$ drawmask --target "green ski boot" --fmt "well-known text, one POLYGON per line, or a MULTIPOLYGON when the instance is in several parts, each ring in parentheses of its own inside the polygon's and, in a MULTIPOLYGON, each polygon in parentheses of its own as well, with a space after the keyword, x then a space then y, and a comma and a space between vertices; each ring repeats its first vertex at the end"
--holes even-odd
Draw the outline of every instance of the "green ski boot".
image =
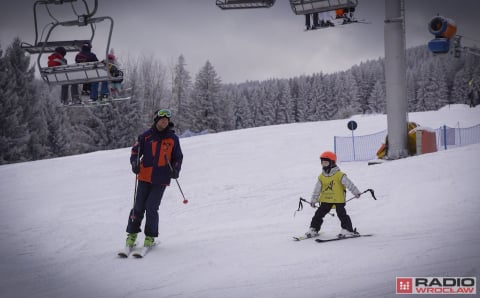
POLYGON ((155 241, 154 237, 146 236, 144 242, 144 247, 152 247, 154 244, 154 239, 155 241))
POLYGON ((137 237, 137 233, 129 233, 127 236, 126 242, 126 246, 130 247, 134 247, 135 245, 135 244, 137 237))

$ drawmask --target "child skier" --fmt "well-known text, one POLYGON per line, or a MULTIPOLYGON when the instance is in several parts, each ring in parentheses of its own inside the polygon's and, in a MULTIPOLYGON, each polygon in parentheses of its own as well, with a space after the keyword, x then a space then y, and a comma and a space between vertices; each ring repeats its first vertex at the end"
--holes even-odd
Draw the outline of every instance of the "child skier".
POLYGON ((341 231, 338 237, 350 236, 357 233, 353 228, 351 220, 346 211, 345 204, 346 188, 358 199, 360 196, 360 192, 350 179, 340 169, 336 164, 337 157, 334 152, 324 151, 320 156, 322 167, 322 172, 318 177, 310 202, 313 208, 317 202, 321 203, 311 221, 310 228, 304 235, 309 238, 318 236, 319 231, 323 222, 324 216, 333 208, 335 208, 337 215, 341 222, 341 231))

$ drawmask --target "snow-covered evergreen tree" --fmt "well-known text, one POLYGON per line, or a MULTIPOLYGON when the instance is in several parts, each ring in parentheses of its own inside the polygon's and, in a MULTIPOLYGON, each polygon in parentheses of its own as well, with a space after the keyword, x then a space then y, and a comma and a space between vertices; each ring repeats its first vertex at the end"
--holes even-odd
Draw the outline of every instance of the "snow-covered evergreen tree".
POLYGON ((449 103, 444 70, 432 61, 423 65, 422 70, 422 75, 418 81, 418 88, 416 96, 418 104, 417 105, 417 109, 425 111, 430 110, 435 110, 449 103))
POLYGON ((74 147, 74 137, 75 133, 72 128, 70 121, 67 115, 67 109, 59 108, 58 105, 59 101, 57 97, 53 95, 51 88, 43 82, 40 82, 35 96, 45 104, 42 107, 44 111, 43 114, 47 123, 48 130, 48 134, 47 138, 49 147, 50 156, 62 156, 83 153, 77 150, 79 149, 74 147))
POLYGON ((222 126, 221 127, 221 131, 231 130, 235 128, 235 98, 233 93, 227 91, 226 88, 221 88, 219 93, 220 97, 219 96, 220 103, 219 108, 219 112, 221 119, 222 126))
POLYGON ((301 93, 302 87, 301 85, 302 81, 300 78, 296 77, 296 78, 289 79, 290 98, 292 106, 293 111, 293 117, 292 122, 301 122, 305 121, 305 116, 306 102, 301 93))
MULTIPOLYGON (((252 111, 249 104, 248 96, 248 91, 245 89, 241 89, 235 97, 234 111, 235 123, 235 129, 254 127, 254 120, 251 116, 252 111)), ((230 90, 231 93, 235 93, 235 87, 230 90)))
POLYGON ((414 111, 418 102, 417 98, 417 94, 418 86, 417 81, 416 72, 411 69, 407 69, 406 78, 407 90, 406 92, 408 104, 408 111, 414 111))
POLYGON ((374 87, 375 83, 377 82, 376 77, 376 70, 375 65, 378 64, 374 61, 368 61, 357 66, 352 67, 351 71, 354 78, 356 82, 358 92, 357 95, 359 106, 363 114, 371 113, 374 107, 370 102, 370 96, 374 87))
POLYGON ((32 116, 32 112, 26 105, 27 98, 31 95, 30 84, 33 78, 33 69, 29 67, 30 59, 20 50, 20 41, 17 37, 7 49, 4 56, 0 52, 0 104, 2 108, 0 110, 0 163, 30 160, 28 145, 30 141, 29 122, 26 117, 32 116))
POLYGON ((259 82, 255 82, 255 85, 251 93, 250 100, 250 104, 252 108, 252 116, 254 123, 254 127, 262 126, 266 124, 265 123, 263 115, 263 102, 266 97, 265 89, 263 88, 263 84, 259 82))
POLYGON ((461 57, 464 57, 462 67, 455 74, 452 86, 452 97, 457 98, 459 102, 467 104, 473 106, 479 104, 480 98, 480 57, 470 54, 465 54, 461 57))
POLYGON ((275 79, 271 79, 266 81, 262 84, 265 94, 263 100, 261 100, 262 105, 261 106, 261 112, 263 125, 272 125, 277 124, 276 120, 277 114, 279 93, 277 88, 275 79))
POLYGON ((192 84, 191 78, 190 74, 186 68, 186 62, 184 56, 180 55, 176 64, 173 71, 172 94, 172 109, 175 114, 175 120, 176 126, 182 131, 188 129, 188 125, 194 117, 193 112, 190 108, 190 100, 192 84))
POLYGON ((294 104, 292 99, 290 95, 290 87, 287 80, 277 80, 278 96, 278 100, 277 98, 278 104, 276 122, 278 124, 286 123, 290 123, 294 122, 295 117, 295 113, 294 104))
POLYGON ((215 131, 221 130, 222 125, 221 120, 221 116, 219 113, 221 81, 210 61, 207 61, 205 65, 200 70, 196 76, 192 96, 193 102, 191 103, 193 112, 195 116, 194 122, 190 124, 193 130, 199 132, 207 129, 215 131))
POLYGON ((326 119, 328 112, 337 107, 335 102, 332 103, 333 96, 328 87, 329 87, 325 82, 326 78, 322 72, 317 74, 313 74, 310 80, 310 85, 308 89, 309 91, 307 97, 309 100, 307 104, 308 109, 307 114, 307 119, 310 121, 316 121, 326 119))
POLYGON ((371 112, 376 113, 385 113, 386 111, 386 100, 385 83, 379 80, 375 82, 375 83, 371 93, 369 97, 371 105, 372 105, 371 112))

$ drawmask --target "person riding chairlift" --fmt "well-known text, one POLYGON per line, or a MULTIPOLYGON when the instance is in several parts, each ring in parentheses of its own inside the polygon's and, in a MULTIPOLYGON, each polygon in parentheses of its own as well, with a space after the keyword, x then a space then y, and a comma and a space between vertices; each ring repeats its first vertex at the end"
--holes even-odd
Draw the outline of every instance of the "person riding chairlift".
POLYGON ((110 92, 113 98, 116 98, 120 97, 120 92, 122 88, 123 76, 123 72, 119 69, 119 65, 114 54, 110 53, 109 55, 108 53, 108 67, 110 74, 111 75, 113 79, 109 82, 110 92), (114 79, 117 78, 120 77, 120 79, 114 79))
POLYGON ((336 12, 336 19, 343 19, 343 24, 351 23, 355 21, 354 16, 355 7, 348 7, 350 8, 345 8, 337 9, 336 12))
MULTIPOLYGON (((86 42, 82 47, 81 51, 77 54, 75 59, 76 63, 96 62, 99 61, 97 57, 91 50, 92 46, 90 42, 86 42)), ((83 84, 83 88, 82 95, 86 95, 89 94, 90 100, 95 101, 99 98, 98 93, 98 82, 94 82, 87 84, 83 84)), ((101 87, 101 95, 100 99, 108 97, 108 82, 102 82, 101 87)))
MULTIPOLYGON (((60 98, 63 105, 70 105, 69 98, 69 87, 71 94, 71 102, 74 104, 80 104, 81 100, 78 93, 78 85, 71 85, 65 84, 61 86, 61 96, 60 98)), ((64 65, 67 65, 67 61, 65 57, 66 53, 66 49, 63 47, 56 47, 54 53, 48 57, 48 67, 52 67, 64 65)))

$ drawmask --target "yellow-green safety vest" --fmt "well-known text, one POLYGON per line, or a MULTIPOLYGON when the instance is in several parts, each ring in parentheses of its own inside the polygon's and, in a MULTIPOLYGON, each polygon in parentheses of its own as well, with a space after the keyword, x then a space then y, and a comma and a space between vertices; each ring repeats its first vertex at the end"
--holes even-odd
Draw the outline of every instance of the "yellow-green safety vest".
POLYGON ((321 183, 322 187, 319 199, 320 202, 331 203, 345 203, 346 188, 341 182, 342 176, 343 178, 344 173, 338 170, 334 175, 330 176, 326 176, 322 174, 317 177, 321 183))

